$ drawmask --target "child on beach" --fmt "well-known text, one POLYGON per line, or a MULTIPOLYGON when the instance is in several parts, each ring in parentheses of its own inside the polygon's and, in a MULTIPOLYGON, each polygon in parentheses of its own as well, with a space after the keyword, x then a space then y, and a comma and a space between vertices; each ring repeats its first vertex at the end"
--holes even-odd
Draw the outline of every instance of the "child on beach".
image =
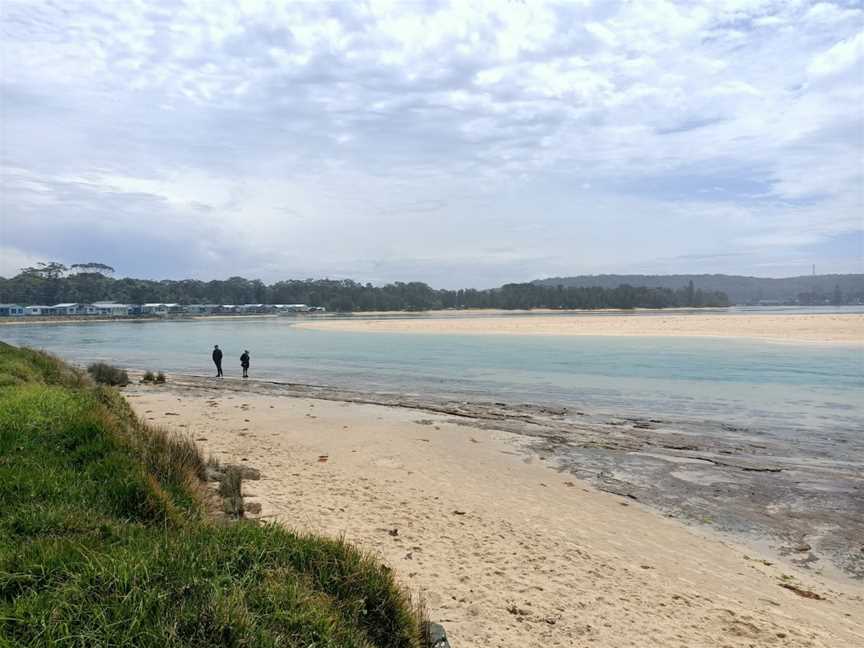
POLYGON ((244 353, 240 356, 242 371, 243 369, 243 378, 248 378, 248 370, 250 363, 250 356, 248 350, 244 350, 244 353))

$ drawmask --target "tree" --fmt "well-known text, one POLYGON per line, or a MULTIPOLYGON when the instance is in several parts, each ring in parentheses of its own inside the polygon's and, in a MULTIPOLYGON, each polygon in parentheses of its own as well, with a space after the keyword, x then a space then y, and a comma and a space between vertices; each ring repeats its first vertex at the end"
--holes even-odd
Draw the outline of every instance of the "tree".
POLYGON ((71 265, 71 269, 75 269, 78 273, 93 274, 99 274, 105 276, 110 276, 115 272, 114 268, 105 264, 97 262, 90 262, 86 263, 77 263, 71 265))
POLYGON ((58 262, 40 262, 34 267, 23 268, 19 276, 27 287, 26 291, 29 298, 26 303, 33 303, 50 304, 55 303, 61 298, 63 289, 62 279, 68 270, 66 266, 58 262))
MULTIPOLYGON (((284 280, 269 286, 260 281, 236 276, 223 281, 117 279, 110 276, 111 268, 98 263, 76 264, 71 267, 81 271, 65 276, 68 269, 57 261, 26 268, 13 279, 0 279, 0 295, 3 301, 28 304, 51 304, 60 302, 115 300, 135 304, 158 302, 236 304, 251 303, 272 304, 303 303, 339 311, 400 310, 427 310, 441 308, 606 308, 662 308, 678 306, 727 306, 729 301, 725 293, 694 288, 692 284, 675 289, 622 284, 614 288, 598 286, 569 286, 565 284, 512 283, 493 289, 437 290, 421 282, 397 282, 381 286, 346 280, 284 280)), ((859 293, 835 294, 835 300, 863 298, 859 293)))
POLYGON ((68 272, 68 267, 58 262, 40 262, 34 267, 21 268, 21 274, 30 275, 43 279, 50 280, 56 280, 64 276, 68 272))

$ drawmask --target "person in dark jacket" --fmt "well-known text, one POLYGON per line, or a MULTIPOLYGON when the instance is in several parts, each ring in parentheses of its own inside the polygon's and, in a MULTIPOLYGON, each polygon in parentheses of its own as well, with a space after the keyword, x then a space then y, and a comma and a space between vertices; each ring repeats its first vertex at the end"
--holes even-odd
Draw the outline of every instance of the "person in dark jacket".
POLYGON ((220 349, 218 345, 214 345, 214 349, 212 353, 212 359, 216 366, 217 372, 217 377, 223 377, 222 365, 222 361, 223 353, 220 349))
POLYGON ((250 365, 250 356, 248 350, 244 350, 244 353, 240 356, 241 365, 243 372, 243 378, 248 378, 248 369, 250 365))

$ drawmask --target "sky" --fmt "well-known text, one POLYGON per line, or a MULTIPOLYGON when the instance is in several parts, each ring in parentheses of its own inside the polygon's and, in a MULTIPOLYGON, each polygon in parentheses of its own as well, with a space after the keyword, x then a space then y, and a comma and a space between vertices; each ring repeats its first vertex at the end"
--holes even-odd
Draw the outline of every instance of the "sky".
POLYGON ((783 0, 619 0, 418 2, 277 2, 1 1, 0 15, 0 276, 39 261, 106 262, 121 276, 157 278, 352 278, 362 282, 424 281, 436 287, 486 287, 549 276, 607 273, 721 273, 778 276, 864 270, 864 2, 783 0))

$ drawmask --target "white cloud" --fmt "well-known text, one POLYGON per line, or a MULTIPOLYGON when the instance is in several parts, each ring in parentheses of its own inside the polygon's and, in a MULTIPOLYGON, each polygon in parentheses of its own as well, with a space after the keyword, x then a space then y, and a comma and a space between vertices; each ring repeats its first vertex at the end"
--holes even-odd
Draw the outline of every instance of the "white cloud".
POLYGON ((13 276, 18 274, 22 268, 29 267, 34 267, 42 259, 36 255, 12 247, 0 245, 0 276, 13 276))
MULTIPOLYGON (((757 240, 765 254, 788 252, 796 245, 861 229, 862 141, 861 12, 839 3, 773 0, 589 2, 150 3, 127 3, 109 13, 93 2, 46 4, 7 0, 0 23, 3 29, 4 162, 1 243, 45 255, 35 236, 54 230, 85 257, 128 248, 105 244, 129 230, 162 242, 166 255, 187 248, 186 258, 160 264, 166 271, 225 274, 224 258, 241 257, 246 271, 270 276, 353 273, 378 279, 443 278, 448 263, 468 274, 451 280, 472 283, 470 259, 477 264, 476 282, 531 278, 531 262, 566 273, 577 241, 590 247, 592 264, 649 262, 661 247, 670 258, 687 253, 694 237, 685 236, 687 213, 707 248, 733 249, 757 240), (510 246, 519 241, 517 253, 476 253, 510 246), (665 218, 672 211, 679 225, 670 235, 665 218)), ((124 259, 109 259, 122 272, 124 259)))
POLYGON ((864 71, 861 67, 862 58, 864 58, 864 29, 852 37, 842 40, 829 49, 815 56, 808 68, 808 73, 813 77, 823 77, 840 74, 854 67, 858 66, 858 82, 861 82, 864 71))
POLYGON ((847 21, 861 20, 862 16, 862 10, 844 7, 828 2, 818 2, 807 10, 803 17, 804 21, 827 24, 834 24, 847 21))

